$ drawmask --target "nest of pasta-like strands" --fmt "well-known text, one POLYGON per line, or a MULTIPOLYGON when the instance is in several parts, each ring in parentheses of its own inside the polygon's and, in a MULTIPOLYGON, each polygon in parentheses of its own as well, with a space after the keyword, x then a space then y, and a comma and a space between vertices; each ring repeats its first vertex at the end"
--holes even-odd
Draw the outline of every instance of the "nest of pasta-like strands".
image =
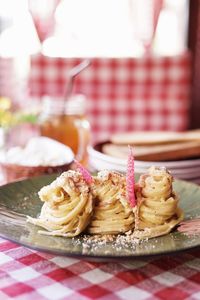
POLYGON ((70 169, 72 162, 61 165, 51 166, 41 166, 43 165, 37 166, 27 166, 18 164, 8 163, 0 163, 0 165, 5 181, 8 182, 25 179, 28 178, 47 174, 60 173, 61 173, 70 169))

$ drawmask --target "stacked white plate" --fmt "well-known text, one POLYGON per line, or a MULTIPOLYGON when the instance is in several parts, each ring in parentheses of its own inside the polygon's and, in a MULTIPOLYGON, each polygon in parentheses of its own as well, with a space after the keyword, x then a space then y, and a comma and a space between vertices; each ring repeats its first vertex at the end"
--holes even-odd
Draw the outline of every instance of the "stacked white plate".
MULTIPOLYGON (((200 184, 200 158, 195 158, 191 159, 175 161, 163 161, 159 162, 147 161, 141 161, 135 160, 135 172, 142 174, 146 172, 152 165, 156 166, 165 167, 168 169, 175 178, 191 181, 195 183, 200 184)), ((104 169, 115 170, 121 172, 126 172, 127 164, 127 160, 113 157, 103 153, 95 149, 96 148, 89 147, 88 151, 89 153, 89 161, 90 165, 93 169, 98 171, 104 169)))

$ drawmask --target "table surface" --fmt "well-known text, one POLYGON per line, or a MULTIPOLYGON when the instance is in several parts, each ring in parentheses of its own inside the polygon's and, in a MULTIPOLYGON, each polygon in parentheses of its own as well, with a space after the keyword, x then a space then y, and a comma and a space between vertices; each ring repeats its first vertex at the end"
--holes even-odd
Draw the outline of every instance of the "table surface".
POLYGON ((200 299, 200 251, 196 249, 170 256, 156 257, 145 259, 135 259, 127 261, 113 262, 95 262, 56 256, 32 250, 2 239, 0 239, 0 299, 31 299, 35 300, 50 299, 54 300, 61 299, 71 299, 75 300, 90 299, 112 300, 117 299, 174 299, 178 300, 189 299, 200 299))

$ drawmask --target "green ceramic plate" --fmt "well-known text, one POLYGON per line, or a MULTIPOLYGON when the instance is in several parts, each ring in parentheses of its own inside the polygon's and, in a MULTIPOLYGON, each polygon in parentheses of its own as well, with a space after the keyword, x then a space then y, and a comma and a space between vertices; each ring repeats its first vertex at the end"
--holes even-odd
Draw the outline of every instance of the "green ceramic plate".
MULTIPOLYGON (((83 237, 73 238, 52 237, 38 234, 39 227, 26 223, 26 215, 36 217, 40 211, 41 203, 37 195, 38 190, 43 186, 51 182, 56 176, 52 175, 48 176, 38 177, 5 185, 0 188, 0 236, 4 238, 37 250, 48 252, 58 255, 96 258, 107 259, 131 258, 173 253, 180 251, 189 249, 200 246, 200 235, 188 236, 178 232, 176 230, 169 234, 161 237, 155 238, 139 243, 133 243, 129 245, 120 245, 115 242, 105 243, 94 245, 89 245, 85 243, 83 237)), ((192 183, 181 181, 175 181, 174 186, 175 190, 180 194, 180 205, 185 213, 185 219, 200 217, 200 187, 192 183)))

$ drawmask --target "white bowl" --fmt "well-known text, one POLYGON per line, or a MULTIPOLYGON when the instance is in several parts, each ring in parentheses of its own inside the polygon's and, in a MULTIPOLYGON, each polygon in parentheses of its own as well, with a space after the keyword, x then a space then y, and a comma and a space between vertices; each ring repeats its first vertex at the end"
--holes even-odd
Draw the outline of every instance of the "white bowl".
MULTIPOLYGON (((159 162, 149 161, 141 161, 135 160, 135 172, 142 174, 146 172, 152 165, 157 166, 165 166, 172 174, 174 176, 181 179, 191 179, 200 177, 200 159, 199 158, 195 159, 175 161, 163 161, 159 162)), ((113 157, 103 153, 100 151, 102 144, 102 142, 93 147, 88 147, 89 158, 89 162, 92 168, 98 171, 104 169, 115 170, 121 172, 126 172, 127 166, 127 160, 113 157)))

